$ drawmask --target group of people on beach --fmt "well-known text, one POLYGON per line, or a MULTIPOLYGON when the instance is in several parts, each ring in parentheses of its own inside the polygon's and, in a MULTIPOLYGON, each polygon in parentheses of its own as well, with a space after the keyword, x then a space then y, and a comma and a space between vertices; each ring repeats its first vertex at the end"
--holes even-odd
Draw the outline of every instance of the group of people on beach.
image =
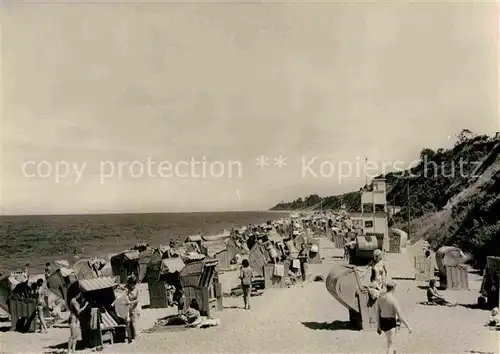
MULTIPOLYGON (((137 338, 137 321, 139 317, 139 312, 140 308, 139 303, 139 290, 137 287, 137 282, 136 277, 133 275, 128 277, 124 296, 116 300, 114 304, 124 307, 125 313, 124 317, 126 330, 127 334, 128 342, 131 343, 137 338)), ((68 344, 68 353, 72 353, 75 352, 80 326, 80 316, 91 304, 83 298, 81 290, 79 290, 68 299, 68 306, 70 315, 68 321, 70 333, 68 344)))
MULTIPOLYGON (((401 307, 395 295, 396 287, 396 283, 389 277, 387 268, 383 258, 383 252, 378 249, 374 251, 373 260, 362 274, 362 276, 369 272, 371 273, 370 280, 368 287, 369 293, 372 300, 376 300, 377 318, 377 331, 379 334, 384 333, 386 338, 386 350, 387 354, 391 354, 395 353, 394 346, 395 333, 399 326, 399 322, 403 323, 411 334, 412 330, 404 315, 401 307)), ((455 306, 455 304, 449 302, 438 292, 435 280, 431 278, 427 291, 427 297, 428 301, 436 305, 455 306)))
MULTIPOLYGON (((377 331, 385 334, 387 346, 387 354, 393 354, 394 342, 394 336, 400 322, 404 324, 411 334, 411 328, 404 316, 395 295, 396 285, 388 276, 388 271, 380 250, 375 250, 374 258, 368 269, 371 273, 369 286, 370 294, 377 302, 377 331)), ((264 233, 281 230, 283 239, 293 240, 301 233, 308 229, 314 232, 321 232, 334 225, 330 218, 326 223, 318 221, 298 222, 275 224, 270 223, 266 226, 250 227, 245 231, 238 234, 241 241, 246 241, 254 234, 264 233)), ((125 292, 124 296, 116 300, 114 305, 124 306, 126 314, 125 319, 128 339, 130 343, 137 338, 137 321, 139 317, 139 294, 136 277, 132 275, 127 279, 125 292)), ((70 336, 68 342, 68 352, 75 352, 80 324, 80 316, 90 305, 79 291, 70 298, 68 302, 70 336)), ((181 287, 175 287, 172 301, 177 304, 178 312, 177 319, 185 323, 191 323, 200 317, 200 307, 196 300, 188 302, 181 287)), ((250 301, 254 272, 247 259, 242 259, 239 277, 243 294, 244 309, 250 310, 251 306, 250 301)), ((44 320, 45 295, 42 291, 44 282, 41 278, 36 284, 35 294, 37 298, 37 318, 43 332, 47 331, 44 320)), ((296 257, 300 263, 300 273, 303 286, 307 279, 310 250, 306 241, 300 244, 300 249, 296 257)), ((441 298, 434 285, 430 284, 428 295, 439 302, 441 298)), ((46 279, 51 273, 50 264, 46 264, 45 273, 46 279)), ((274 241, 266 240, 275 247, 280 247, 274 241)), ((24 270, 27 279, 29 266, 27 264, 24 270)), ((288 256, 285 251, 280 249, 282 256, 288 256)), ((280 261, 279 257, 274 257, 275 262, 280 261)))
MULTIPOLYGON (((241 287, 243 295, 244 309, 249 310, 250 308, 250 300, 252 288, 252 282, 254 278, 254 273, 247 259, 243 259, 241 265, 239 278, 241 283, 241 287)), ((307 279, 309 258, 310 256, 310 251, 306 242, 303 242, 298 253, 297 258, 300 264, 300 275, 302 279, 302 283, 301 286, 303 286, 307 279)), ((267 241, 271 246, 268 250, 273 263, 277 263, 279 259, 276 249, 280 245, 277 245, 271 241, 267 241)), ((282 250, 283 259, 289 257, 290 253, 282 250)), ((294 235, 293 234, 288 238, 292 239, 294 235)))
POLYGON ((47 333, 47 328, 45 320, 45 312, 47 307, 46 300, 46 295, 47 295, 44 279, 40 278, 36 281, 30 284, 29 282, 30 278, 29 270, 31 265, 26 264, 22 270, 16 274, 16 279, 18 283, 14 289, 13 294, 15 296, 20 296, 24 298, 28 298, 35 299, 36 306, 35 315, 35 320, 38 326, 37 330, 41 333, 47 333))
POLYGON ((395 294, 396 288, 396 284, 389 276, 387 267, 383 259, 383 254, 381 250, 374 250, 373 259, 362 274, 363 278, 369 271, 370 275, 370 281, 368 287, 369 293, 372 300, 376 300, 376 304, 377 332, 380 334, 384 333, 386 338, 386 353, 391 354, 395 353, 394 346, 395 334, 399 326, 399 322, 403 323, 411 334, 412 330, 405 317, 395 294))
MULTIPOLYGON (((362 276, 370 272, 370 282, 368 288, 372 299, 376 300, 377 322, 377 332, 380 334, 384 333, 386 340, 386 350, 387 354, 391 354, 395 353, 394 346, 395 334, 400 322, 404 324, 408 329, 411 334, 412 330, 404 315, 396 296, 396 284, 388 277, 388 270, 383 259, 383 252, 378 249, 374 251, 373 259, 362 276)), ((241 267, 239 276, 243 293, 244 309, 250 309, 250 297, 252 285, 253 271, 249 264, 248 260, 244 259, 241 267)), ((331 223, 325 224, 321 223, 305 223, 302 225, 295 223, 291 223, 291 227, 282 233, 290 235, 290 239, 296 237, 298 233, 293 231, 304 227, 308 228, 312 227, 319 228, 317 231, 324 231, 328 227, 332 227, 331 223)), ((309 252, 306 243, 302 243, 300 249, 298 256, 303 283, 305 282, 307 273, 309 252)), ((435 297, 440 295, 436 291, 432 290, 435 297)))
MULTIPOLYGON (((239 277, 241 283, 241 287, 243 295, 244 307, 245 310, 250 310, 250 300, 252 288, 252 282, 254 278, 254 273, 247 259, 243 259, 242 264, 240 268, 240 272, 239 277)), ((298 257, 301 266, 302 286, 303 286, 307 279, 308 263, 309 254, 305 243, 303 243, 300 251, 298 257)))

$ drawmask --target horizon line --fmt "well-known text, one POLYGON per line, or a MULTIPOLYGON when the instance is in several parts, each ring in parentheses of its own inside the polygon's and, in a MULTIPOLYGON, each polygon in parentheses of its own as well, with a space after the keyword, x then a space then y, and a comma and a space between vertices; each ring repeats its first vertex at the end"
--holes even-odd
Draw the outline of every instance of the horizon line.
POLYGON ((1 213, 0 217, 12 217, 35 216, 51 216, 49 217, 58 216, 79 216, 86 215, 90 216, 103 215, 130 215, 153 214, 191 214, 214 213, 229 213, 268 212, 287 212, 283 210, 277 210, 263 209, 261 210, 229 210, 197 211, 167 211, 145 212, 109 212, 69 213, 29 213, 7 214, 1 213))

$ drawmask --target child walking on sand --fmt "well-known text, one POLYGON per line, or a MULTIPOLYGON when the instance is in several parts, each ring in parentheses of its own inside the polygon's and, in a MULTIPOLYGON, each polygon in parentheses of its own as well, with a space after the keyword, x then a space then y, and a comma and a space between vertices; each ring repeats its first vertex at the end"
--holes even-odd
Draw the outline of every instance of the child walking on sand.
POLYGON ((250 298, 252 283, 253 275, 253 271, 249 264, 249 262, 246 258, 242 262, 242 266, 240 270, 240 277, 242 290, 243 292, 244 308, 250 310, 250 298))

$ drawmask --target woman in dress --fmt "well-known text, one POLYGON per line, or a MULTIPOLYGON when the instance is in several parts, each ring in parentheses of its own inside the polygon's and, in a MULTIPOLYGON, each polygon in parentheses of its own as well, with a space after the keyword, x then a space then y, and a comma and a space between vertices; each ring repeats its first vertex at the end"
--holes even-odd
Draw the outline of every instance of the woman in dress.
POLYGON ((137 287, 137 282, 136 277, 133 275, 127 279, 127 296, 129 303, 129 323, 127 324, 128 338, 129 343, 133 342, 137 336, 137 330, 136 326, 139 315, 139 291, 137 287))

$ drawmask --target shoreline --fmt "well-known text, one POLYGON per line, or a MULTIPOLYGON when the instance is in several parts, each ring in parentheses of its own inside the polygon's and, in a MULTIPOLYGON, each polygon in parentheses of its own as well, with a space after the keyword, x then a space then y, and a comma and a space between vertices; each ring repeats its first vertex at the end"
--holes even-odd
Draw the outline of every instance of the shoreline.
POLYGON ((88 217, 95 216, 114 216, 121 215, 125 216, 136 215, 159 215, 168 214, 172 215, 189 214, 204 214, 227 213, 258 213, 275 212, 275 210, 214 210, 212 211, 190 211, 154 212, 104 212, 100 213, 96 212, 90 213, 71 213, 63 214, 59 213, 51 214, 0 214, 0 221, 4 216, 5 218, 18 217, 73 217, 84 216, 88 217))
MULTIPOLYGON (((132 240, 131 238, 124 239, 122 243, 117 243, 113 248, 103 252, 102 247, 111 248, 111 245, 104 245, 87 251, 87 246, 83 246, 84 242, 76 248, 79 253, 73 254, 69 251, 62 253, 56 253, 49 256, 40 257, 42 260, 36 263, 32 261, 34 258, 19 256, 14 264, 8 259, 3 262, 1 271, 7 274, 21 269, 26 263, 30 263, 30 271, 34 274, 44 273, 45 263, 49 262, 53 265, 54 261, 65 260, 69 262, 71 266, 79 261, 96 257, 101 258, 109 263, 109 256, 113 255, 132 248, 134 244, 141 243, 147 243, 154 248, 161 245, 167 245, 172 241, 179 243, 183 243, 184 239, 191 235, 200 234, 203 236, 216 236, 222 234, 223 230, 237 229, 248 225, 248 223, 239 222, 238 224, 231 227, 222 228, 217 231, 210 231, 210 224, 205 225, 205 229, 185 225, 180 228, 185 231, 175 235, 167 235, 161 236, 163 242, 150 243, 139 235, 132 240), (193 232, 188 232, 189 228, 194 229, 201 229, 201 233, 193 232)), ((135 216, 151 215, 155 216, 168 215, 172 216, 189 215, 217 214, 232 213, 239 215, 244 215, 249 213, 264 214, 268 216, 268 220, 276 220, 281 219, 285 216, 286 212, 261 211, 254 211, 250 212, 242 211, 232 211, 230 212, 212 212, 174 213, 152 213, 114 214, 88 214, 46 215, 30 215, 8 216, 8 218, 35 218, 39 219, 59 217, 67 218, 78 217, 88 218, 95 216, 102 218, 108 215, 115 217, 136 215, 135 216)), ((229 219, 221 223, 233 224, 233 222, 229 219)), ((112 240, 113 235, 108 235, 107 240, 112 240)), ((99 236, 95 235, 93 238, 98 241, 99 236)), ((257 219, 265 219, 258 216, 257 219)), ((131 227, 137 226, 137 224, 133 224, 131 227)), ((255 222, 251 224, 262 224, 255 222)), ((167 228, 164 232, 169 232, 167 228)))

